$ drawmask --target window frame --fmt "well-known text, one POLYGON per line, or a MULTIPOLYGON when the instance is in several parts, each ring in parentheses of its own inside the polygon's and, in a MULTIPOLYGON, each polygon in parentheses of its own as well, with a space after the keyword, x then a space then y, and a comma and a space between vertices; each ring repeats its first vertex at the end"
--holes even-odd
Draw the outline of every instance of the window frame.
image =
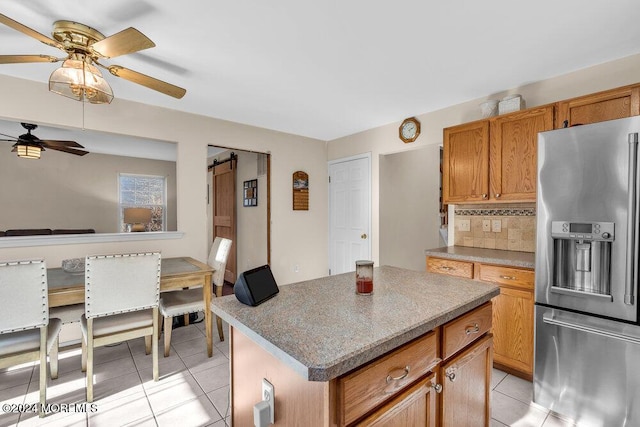
POLYGON ((167 185, 168 187, 167 176, 161 175, 128 173, 124 172, 119 172, 117 177, 118 197, 118 216, 119 228, 121 232, 125 232, 126 228, 124 221, 124 209, 128 207, 147 207, 151 208, 157 206, 162 206, 162 229, 157 232, 166 232, 167 226, 167 185), (123 204, 122 199, 122 190, 121 183, 123 177, 146 178, 162 179, 163 185, 163 193, 162 195, 163 205, 146 205, 140 204, 136 205, 128 204, 123 204))

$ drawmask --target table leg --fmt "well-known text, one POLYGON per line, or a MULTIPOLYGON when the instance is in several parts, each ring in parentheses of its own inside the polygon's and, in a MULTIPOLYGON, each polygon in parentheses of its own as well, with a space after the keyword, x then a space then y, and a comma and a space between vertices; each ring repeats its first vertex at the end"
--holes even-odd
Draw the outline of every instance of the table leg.
POLYGON ((205 306, 204 314, 205 316, 205 326, 207 345, 207 349, 208 357, 212 357, 213 352, 212 323, 212 319, 211 317, 212 313, 210 307, 212 296, 212 273, 207 273, 204 278, 203 294, 205 306))

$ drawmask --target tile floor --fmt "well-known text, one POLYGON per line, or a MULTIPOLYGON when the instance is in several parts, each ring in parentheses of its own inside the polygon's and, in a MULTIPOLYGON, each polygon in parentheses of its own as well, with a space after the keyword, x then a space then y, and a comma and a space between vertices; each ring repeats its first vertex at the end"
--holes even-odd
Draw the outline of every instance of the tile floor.
MULTIPOLYGON (((175 329, 172 335, 172 349, 170 358, 159 357, 160 382, 152 382, 151 356, 145 356, 143 339, 137 339, 115 346, 96 349, 94 413, 87 407, 86 412, 60 412, 41 419, 32 413, 16 414, 0 411, 0 426, 92 426, 206 426, 225 427, 230 424, 229 405, 229 376, 228 341, 220 342, 214 332, 214 356, 207 359, 203 322, 175 329)), ((567 427, 572 425, 532 403, 532 383, 494 369, 492 377, 492 416, 491 427, 515 426, 520 427, 567 427)), ((61 351, 59 379, 48 382, 48 404, 81 404, 85 401, 84 375, 80 370, 80 349, 61 351)), ((38 364, 32 364, 14 369, 0 370, 0 405, 33 403, 38 401, 38 364)))

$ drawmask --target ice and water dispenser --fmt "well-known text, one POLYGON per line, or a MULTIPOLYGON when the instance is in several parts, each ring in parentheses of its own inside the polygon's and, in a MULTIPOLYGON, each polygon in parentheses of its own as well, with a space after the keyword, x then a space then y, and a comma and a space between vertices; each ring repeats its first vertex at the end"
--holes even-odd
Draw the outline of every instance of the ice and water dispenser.
POLYGON ((606 296, 610 296, 611 268, 611 247, 614 240, 614 223, 608 222, 586 222, 552 221, 552 228, 551 232, 554 243, 554 281, 551 291, 565 293, 561 291, 584 293, 606 296))

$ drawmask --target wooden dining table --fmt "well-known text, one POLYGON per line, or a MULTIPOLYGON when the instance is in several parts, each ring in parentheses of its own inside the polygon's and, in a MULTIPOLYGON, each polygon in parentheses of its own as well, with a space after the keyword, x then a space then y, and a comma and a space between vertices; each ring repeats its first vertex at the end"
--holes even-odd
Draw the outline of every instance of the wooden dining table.
MULTIPOLYGON (((189 257, 176 257, 172 258, 162 258, 161 265, 160 292, 196 287, 202 287, 205 305, 204 316, 208 357, 212 356, 213 349, 212 324, 210 305, 212 297, 212 276, 214 269, 210 266, 189 257)), ((85 303, 85 295, 84 272, 77 274, 67 272, 60 268, 48 268, 47 272, 49 307, 57 307, 85 303)), ((224 340, 221 320, 217 317, 217 324, 220 341, 224 340)), ((216 286, 216 296, 222 296, 222 286, 216 286)))

